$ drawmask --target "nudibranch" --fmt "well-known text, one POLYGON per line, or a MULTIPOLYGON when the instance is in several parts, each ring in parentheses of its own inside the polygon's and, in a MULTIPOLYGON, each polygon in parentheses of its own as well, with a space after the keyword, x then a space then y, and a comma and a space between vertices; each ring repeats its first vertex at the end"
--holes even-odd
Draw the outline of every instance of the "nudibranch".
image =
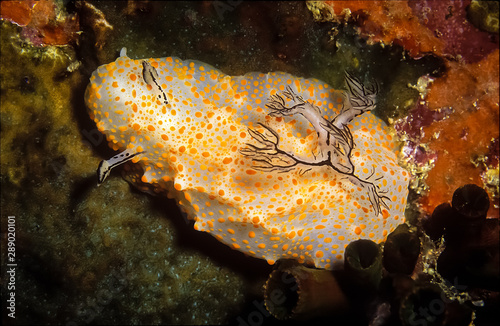
POLYGON ((224 243, 249 255, 267 260, 271 264, 282 258, 290 258, 325 269, 333 269, 342 264, 345 247, 352 241, 362 238, 382 242, 395 227, 403 222, 408 190, 409 174, 397 164, 395 144, 384 123, 370 112, 375 106, 377 86, 366 87, 357 79, 346 73, 347 92, 335 90, 321 80, 300 78, 281 72, 261 73, 253 72, 240 76, 229 76, 209 65, 201 62, 173 57, 137 60, 128 58, 124 48, 116 61, 99 67, 92 75, 85 96, 90 116, 107 139, 109 146, 121 154, 101 163, 98 170, 99 182, 104 181, 111 168, 128 160, 143 168, 129 177, 138 185, 156 193, 168 193, 195 222, 194 228, 211 234, 224 243))

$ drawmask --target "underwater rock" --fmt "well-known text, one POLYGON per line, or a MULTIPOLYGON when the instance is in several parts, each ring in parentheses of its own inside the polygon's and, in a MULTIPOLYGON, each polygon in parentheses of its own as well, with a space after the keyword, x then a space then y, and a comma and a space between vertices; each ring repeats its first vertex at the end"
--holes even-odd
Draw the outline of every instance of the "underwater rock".
POLYGON ((421 22, 422 26, 432 32, 435 36, 444 46, 441 51, 435 54, 451 60, 465 61, 467 63, 476 63, 482 60, 498 48, 499 36, 479 30, 467 19, 470 0, 463 0, 459 1, 449 0, 443 0, 441 1, 408 1, 408 5, 411 7, 415 17, 421 22))
POLYGON ((477 29, 468 22, 466 16, 467 1, 444 1, 309 1, 308 6, 316 20, 343 23, 349 22, 356 25, 361 36, 367 39, 369 44, 382 43, 386 45, 400 44, 412 57, 419 58, 427 54, 431 54, 442 57, 450 56, 463 58, 468 62, 478 62, 498 47, 498 37, 494 37, 477 29))
POLYGON ((2 1, 0 4, 0 18, 10 21, 20 26, 26 26, 32 20, 33 6, 36 1, 32 0, 26 0, 24 1, 2 1))
POLYGON ((331 315, 340 314, 348 308, 349 304, 332 271, 310 268, 304 266, 292 260, 280 260, 271 274, 265 285, 264 292, 265 304, 268 311, 276 318, 281 320, 288 319, 306 320, 327 315, 331 315))
POLYGON ((398 44, 408 51, 411 56, 418 57, 428 53, 440 53, 444 47, 443 43, 435 36, 433 32, 421 24, 412 11, 406 1, 314 1, 310 1, 308 6, 317 19, 325 20, 325 14, 329 17, 331 21, 340 22, 354 22, 358 27, 360 35, 367 38, 369 44, 382 43, 386 45, 398 44))
POLYGON ((0 16, 1 18, 12 22, 22 27, 21 31, 21 35, 35 46, 58 45, 65 45, 78 39, 79 21, 77 15, 73 14, 67 14, 61 1, 45 0, 35 1, 29 0, 27 1, 4 1, 0 2, 0 16))
POLYGON ((473 25, 482 30, 493 33, 499 33, 499 3, 496 1, 472 0, 470 4, 467 8, 467 18, 473 25))
MULTIPOLYGON (((402 150, 407 160, 418 166, 426 163, 429 156, 434 160, 432 168, 419 178, 425 185, 426 190, 422 192, 423 196, 420 200, 421 207, 430 215, 437 205, 448 200, 459 186, 469 183, 481 184, 483 174, 489 170, 498 171, 498 165, 490 167, 472 163, 479 157, 489 153, 492 140, 499 137, 499 110, 498 106, 499 100, 498 86, 499 72, 499 51, 497 50, 479 63, 469 64, 448 61, 446 65, 450 68, 444 76, 435 80, 430 86, 427 94, 422 101, 426 109, 413 110, 403 124, 411 123, 420 125, 420 129, 401 127, 409 141, 402 150), (426 155, 417 156, 414 143, 425 149, 426 155), (426 110, 433 112, 430 119, 420 113, 426 110), (432 121, 432 116, 439 115, 439 120, 432 121), (441 119, 444 111, 447 118, 441 119)), ((489 217, 498 217, 498 198, 492 198, 494 205, 490 205, 489 217)))
POLYGON ((490 143, 488 147, 488 152, 483 156, 478 157, 477 162, 478 166, 483 166, 483 173, 481 174, 481 178, 485 188, 489 195, 492 200, 493 205, 498 205, 500 202, 500 180, 499 163, 500 143, 499 138, 494 138, 490 143))
POLYGON ((113 27, 107 20, 103 12, 97 8, 89 2, 85 1, 78 1, 76 4, 76 8, 78 9, 81 16, 82 26, 92 30, 91 38, 98 53, 101 51, 104 46, 109 35, 113 29, 113 27))

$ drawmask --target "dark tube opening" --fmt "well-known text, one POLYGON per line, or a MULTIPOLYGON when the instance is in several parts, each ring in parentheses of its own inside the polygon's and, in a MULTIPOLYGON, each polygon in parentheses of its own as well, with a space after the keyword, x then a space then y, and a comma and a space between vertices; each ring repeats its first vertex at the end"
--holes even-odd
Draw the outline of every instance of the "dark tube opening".
POLYGON ((372 266, 376 262, 379 257, 379 248, 377 244, 370 240, 361 239, 350 243, 346 249, 346 257, 348 257, 350 265, 358 269, 366 269, 372 266))
POLYGON ((420 241, 417 235, 410 232, 408 226, 405 224, 400 224, 387 238, 387 240, 384 246, 383 259, 383 265, 388 272, 393 273, 400 273, 409 275, 413 272, 416 263, 420 254, 420 241))
POLYGON ((465 217, 473 219, 480 218, 485 218, 490 204, 488 195, 486 191, 482 188, 474 184, 468 184, 459 188, 454 192, 452 200, 452 207, 465 217))
POLYGON ((382 278, 382 254, 378 245, 373 241, 364 239, 360 239, 352 242, 347 246, 345 252, 344 267, 349 279, 360 288, 364 288, 371 291, 377 289, 382 278))
POLYGON ((265 294, 265 302, 268 310, 276 319, 286 319, 291 317, 298 303, 299 297, 297 279, 291 273, 274 270, 267 283, 265 294))

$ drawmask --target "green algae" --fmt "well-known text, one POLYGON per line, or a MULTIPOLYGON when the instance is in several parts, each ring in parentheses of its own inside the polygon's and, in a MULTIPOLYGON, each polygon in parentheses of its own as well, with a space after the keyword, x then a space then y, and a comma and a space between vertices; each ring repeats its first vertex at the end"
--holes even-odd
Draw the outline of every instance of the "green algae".
MULTIPOLYGON (((31 171, 34 177, 44 174, 46 169, 50 169, 50 162, 43 160, 46 164, 32 164, 28 158, 23 161, 18 159, 29 153, 35 161, 49 152, 54 157, 63 155, 59 147, 60 141, 79 147, 75 154, 82 152, 82 144, 77 141, 80 137, 76 122, 71 113, 71 106, 67 104, 71 98, 71 86, 75 86, 77 79, 72 76, 63 82, 55 79, 56 75, 62 72, 75 58, 74 49, 66 47, 33 48, 27 44, 15 38, 14 27, 9 23, 2 21, 1 25, 2 33, 2 57, 1 61, 2 67, 2 153, 13 152, 17 155, 2 155, 2 172, 9 176, 7 181, 17 186, 21 186, 21 181, 28 178, 27 172, 31 171)), ((83 157, 77 155, 66 162, 71 169, 71 177, 85 175, 85 166, 79 164, 83 157)))
POLYGON ((78 256, 82 258, 88 251, 89 269, 84 271, 84 275, 101 275, 105 271, 105 277, 89 288, 111 291, 122 283, 123 290, 117 292, 113 297, 118 307, 108 318, 113 318, 113 323, 127 323, 127 318, 132 318, 132 324, 153 323, 168 323, 218 324, 226 321, 228 313, 236 311, 243 298, 243 282, 233 272, 215 265, 209 258, 192 250, 178 249, 177 240, 178 235, 171 220, 165 218, 164 211, 157 209, 147 209, 152 206, 150 198, 139 193, 131 192, 128 183, 117 178, 112 178, 101 186, 92 188, 86 199, 76 207, 74 219, 76 223, 86 227, 83 231, 88 233, 87 245, 78 256), (117 278, 109 272, 124 276, 117 278), (108 198, 104 205, 101 198, 108 198))

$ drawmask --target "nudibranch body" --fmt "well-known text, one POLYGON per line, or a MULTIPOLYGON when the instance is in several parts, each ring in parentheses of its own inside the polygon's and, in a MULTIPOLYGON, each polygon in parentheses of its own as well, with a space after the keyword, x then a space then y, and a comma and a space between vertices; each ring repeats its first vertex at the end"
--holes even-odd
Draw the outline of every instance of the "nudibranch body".
POLYGON ((331 270, 343 262, 344 248, 352 241, 365 238, 378 242, 384 241, 388 233, 404 220, 409 174, 398 165, 391 136, 387 134, 385 124, 369 112, 375 105, 376 88, 365 88, 359 81, 346 74, 347 91, 336 91, 320 80, 299 78, 286 73, 249 73, 243 76, 228 76, 207 64, 173 57, 138 60, 130 59, 123 50, 116 61, 100 67, 92 74, 85 98, 90 115, 113 149, 122 153, 102 163, 99 168, 99 182, 103 181, 112 167, 128 159, 142 167, 143 175, 134 175, 132 179, 154 192, 168 192, 195 222, 195 229, 208 232, 224 243, 247 254, 267 260, 271 264, 281 258, 290 258, 331 270))

